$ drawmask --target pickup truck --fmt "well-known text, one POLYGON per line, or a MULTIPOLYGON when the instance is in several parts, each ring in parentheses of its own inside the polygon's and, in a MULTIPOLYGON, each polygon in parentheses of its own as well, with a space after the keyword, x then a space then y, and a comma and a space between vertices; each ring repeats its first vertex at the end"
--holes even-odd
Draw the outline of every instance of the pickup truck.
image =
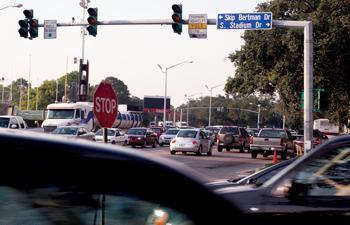
POLYGON ((1 115, 0 118, 0 128, 20 129, 27 129, 28 127, 26 123, 21 116, 15 116, 5 115, 1 115))
POLYGON ((264 128, 260 130, 260 131, 257 137, 250 137, 250 143, 251 157, 256 159, 258 154, 262 154, 264 158, 268 156, 274 154, 275 149, 278 156, 279 154, 282 160, 286 159, 288 153, 294 154, 294 147, 293 140, 292 136, 290 132, 283 129, 269 128, 264 128))

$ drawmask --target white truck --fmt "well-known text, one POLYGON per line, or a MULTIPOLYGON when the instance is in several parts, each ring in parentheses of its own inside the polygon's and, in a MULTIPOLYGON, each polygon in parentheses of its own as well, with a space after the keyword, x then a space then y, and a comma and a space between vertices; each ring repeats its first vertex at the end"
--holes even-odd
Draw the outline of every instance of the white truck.
POLYGON ((47 110, 48 110, 46 119, 42 122, 42 128, 44 128, 44 132, 51 132, 55 129, 60 126, 81 125, 85 127, 89 130, 91 130, 94 128, 93 113, 93 107, 92 103, 86 102, 78 102, 74 103, 56 103, 47 105, 47 110))
MULTIPOLYGON (((75 103, 57 103, 49 104, 47 107, 48 112, 46 118, 42 124, 42 128, 44 128, 44 132, 51 132, 58 127, 62 126, 79 125, 86 127, 90 131, 95 130, 99 128, 96 120, 94 120, 93 107, 93 102, 77 102, 75 103)), ((120 107, 121 110, 119 110, 115 121, 113 125, 114 128, 127 129, 133 127, 137 127, 142 126, 143 115, 139 112, 123 111, 123 107, 120 107)))
POLYGON ((314 130, 318 130, 320 131, 329 138, 335 136, 339 135, 339 126, 334 124, 331 124, 329 120, 324 118, 320 119, 318 119, 314 120, 313 128, 314 130))

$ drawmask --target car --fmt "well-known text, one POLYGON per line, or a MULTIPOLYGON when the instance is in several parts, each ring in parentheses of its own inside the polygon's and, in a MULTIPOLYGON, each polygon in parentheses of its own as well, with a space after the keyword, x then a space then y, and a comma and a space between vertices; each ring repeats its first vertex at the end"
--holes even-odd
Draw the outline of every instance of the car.
POLYGON ((270 215, 285 215, 290 214, 307 216, 313 213, 318 214, 326 219, 329 217, 334 217, 334 219, 345 218, 350 219, 348 215, 350 211, 349 199, 350 195, 350 136, 336 137, 311 150, 305 155, 292 163, 263 184, 259 187, 242 186, 238 187, 228 187, 216 190, 219 193, 237 203, 244 212, 249 214, 270 215))
POLYGON ((20 129, 27 129, 28 127, 26 123, 21 116, 16 116, 0 115, 0 128, 20 129))
MULTIPOLYGON (((107 131, 107 141, 108 143, 117 144, 117 143, 125 145, 127 144, 127 140, 125 134, 122 134, 120 130, 117 128, 108 128, 107 131)), ((95 141, 98 142, 103 142, 103 130, 101 129, 95 133, 95 141)))
POLYGON ((223 126, 219 125, 215 125, 217 126, 208 126, 204 129, 207 130, 211 130, 209 131, 213 132, 214 136, 214 142, 217 142, 217 136, 220 130, 223 126))
POLYGON ((142 152, 120 146, 103 145, 93 142, 89 143, 79 140, 73 142, 53 135, 28 132, 0 131, 0 142, 3 147, 8 146, 9 148, 2 148, 2 156, 0 160, 0 173, 2 177, 0 187, 0 216, 1 224, 20 224, 24 225, 35 224, 69 224, 73 225, 98 224, 122 224, 126 225, 137 224, 153 225, 158 224, 225 224, 229 219, 229 215, 241 215, 238 209, 225 199, 209 190, 202 184, 203 179, 191 169, 172 161, 159 158, 151 158, 142 152), (203 215, 203 210, 210 213, 203 215))
POLYGON ((260 130, 259 128, 246 128, 246 130, 250 136, 252 136, 256 137, 258 134, 260 130))
POLYGON ((293 162, 299 158, 295 157, 290 159, 274 164, 271 165, 247 176, 233 179, 219 180, 208 183, 207 182, 208 187, 214 189, 218 189, 226 187, 230 187, 244 185, 255 185, 253 186, 258 187, 260 186, 280 171, 293 162))
POLYGON ((142 128, 131 128, 127 131, 126 136, 127 134, 127 143, 133 147, 140 146, 144 148, 150 145, 151 146, 154 148, 156 147, 157 137, 157 135, 149 128, 144 128, 140 127, 142 128))
POLYGON ((159 138, 164 131, 164 128, 162 127, 153 127, 149 128, 157 135, 157 142, 159 142, 159 138))
POLYGON ((159 141, 159 145, 162 146, 165 144, 170 145, 171 140, 176 136, 180 129, 174 128, 171 128, 167 129, 161 136, 160 134, 159 141))
POLYGON ((63 136, 66 137, 71 138, 75 138, 89 140, 93 141, 95 139, 95 135, 94 133, 87 130, 86 127, 82 126, 60 126, 62 127, 58 127, 51 132, 50 134, 63 136))
POLYGON ((202 131, 204 132, 209 139, 210 141, 210 145, 213 146, 215 145, 215 137, 216 135, 210 130, 203 129, 202 131))
POLYGON ((173 156, 177 152, 183 152, 181 153, 193 152, 197 154, 198 155, 202 155, 202 153, 205 153, 210 156, 212 155, 212 150, 211 141, 201 129, 181 129, 177 134, 175 138, 171 140, 170 147, 170 152, 173 156))
POLYGON ((242 154, 244 152, 244 148, 248 150, 248 153, 250 151, 249 144, 249 136, 245 129, 237 126, 225 126, 220 129, 220 130, 217 138, 218 152, 223 152, 221 151, 225 148, 228 152, 229 151, 234 148, 239 150, 242 154))

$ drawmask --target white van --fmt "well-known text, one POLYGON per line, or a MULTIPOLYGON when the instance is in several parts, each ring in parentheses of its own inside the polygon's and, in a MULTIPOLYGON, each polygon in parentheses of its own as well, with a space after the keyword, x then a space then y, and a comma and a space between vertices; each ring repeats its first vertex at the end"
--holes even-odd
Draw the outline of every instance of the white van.
POLYGON ((331 137, 332 136, 340 135, 339 134, 339 126, 334 124, 331 124, 329 120, 324 118, 322 119, 318 119, 314 120, 313 129, 317 129, 323 133, 324 134, 331 137))

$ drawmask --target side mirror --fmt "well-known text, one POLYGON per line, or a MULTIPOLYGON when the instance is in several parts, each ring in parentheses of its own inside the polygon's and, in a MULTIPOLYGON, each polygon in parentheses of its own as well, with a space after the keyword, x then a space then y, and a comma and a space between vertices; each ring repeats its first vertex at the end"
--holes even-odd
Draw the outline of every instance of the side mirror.
POLYGON ((17 124, 11 124, 10 128, 13 129, 18 129, 19 128, 17 124))

